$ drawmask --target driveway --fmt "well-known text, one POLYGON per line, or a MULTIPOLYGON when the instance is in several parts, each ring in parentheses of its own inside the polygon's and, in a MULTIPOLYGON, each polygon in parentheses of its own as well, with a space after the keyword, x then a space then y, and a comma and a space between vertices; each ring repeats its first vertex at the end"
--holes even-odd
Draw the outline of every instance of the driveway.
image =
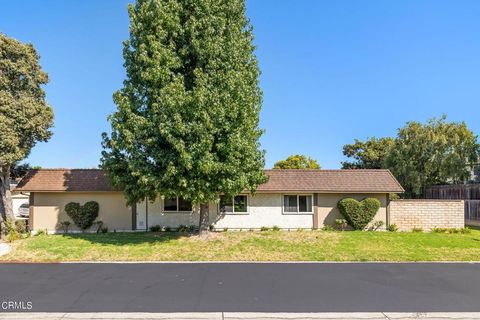
POLYGON ((58 312, 445 312, 471 312, 480 311, 480 264, 460 263, 255 263, 110 263, 95 264, 84 263, 80 264, 0 264, 0 300, 3 311, 58 312))

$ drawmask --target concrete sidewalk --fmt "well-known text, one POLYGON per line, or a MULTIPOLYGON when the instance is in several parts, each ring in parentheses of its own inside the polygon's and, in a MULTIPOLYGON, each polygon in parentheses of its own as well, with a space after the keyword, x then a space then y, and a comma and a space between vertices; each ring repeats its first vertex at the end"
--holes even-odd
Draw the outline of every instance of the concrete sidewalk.
POLYGON ((141 319, 150 320, 221 320, 313 320, 317 319, 338 320, 342 319, 375 320, 425 319, 434 320, 434 319, 443 320, 451 319, 452 320, 480 319, 480 313, 392 313, 388 312, 352 313, 247 313, 213 312, 211 313, 0 313, 0 320, 78 320, 82 319, 103 320, 111 319, 126 320, 137 320, 141 319))

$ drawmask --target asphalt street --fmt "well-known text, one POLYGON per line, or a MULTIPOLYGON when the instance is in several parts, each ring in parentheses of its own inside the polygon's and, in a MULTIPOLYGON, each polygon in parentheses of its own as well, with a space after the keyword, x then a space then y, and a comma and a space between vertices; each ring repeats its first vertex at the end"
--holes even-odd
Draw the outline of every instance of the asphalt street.
POLYGON ((480 312, 480 264, 462 263, 301 263, 150 263, 143 264, 131 263, 96 264, 81 263, 77 264, 0 264, 0 298, 1 312, 11 311, 50 312, 448 312, 480 312))

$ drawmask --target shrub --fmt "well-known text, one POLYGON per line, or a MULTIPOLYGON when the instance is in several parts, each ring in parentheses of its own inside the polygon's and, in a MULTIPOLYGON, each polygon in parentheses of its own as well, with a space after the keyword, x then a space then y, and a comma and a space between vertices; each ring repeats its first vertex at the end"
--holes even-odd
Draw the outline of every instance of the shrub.
POLYGON ((170 226, 166 226, 164 230, 166 231, 164 232, 172 232, 172 228, 170 226))
POLYGON ((464 227, 466 228, 461 228, 460 231, 462 234, 467 234, 471 233, 471 229, 468 227, 464 227))
POLYGON ((423 232, 423 228, 418 227, 414 227, 413 229, 412 227, 412 232, 416 233, 423 232))
POLYGON ((384 222, 380 220, 376 221, 372 224, 372 230, 376 231, 384 225, 384 222))
POLYGON ((4 221, 6 232, 7 230, 7 233, 11 231, 12 230, 14 230, 14 226, 13 225, 12 220, 8 219, 4 221))
POLYGON ((9 231, 7 235, 7 240, 8 242, 12 242, 16 240, 19 240, 20 238, 20 234, 14 229, 13 229, 9 231))
POLYGON ((188 228, 186 225, 180 225, 178 226, 176 231, 179 232, 188 232, 189 229, 188 228))
POLYGON ((398 231, 398 226, 394 223, 395 224, 391 224, 387 226, 387 230, 391 232, 395 232, 398 231))
POLYGON ((28 232, 27 228, 27 224, 26 224, 25 220, 16 220, 15 223, 15 229, 18 233, 23 234, 28 232))
POLYGON ((223 231, 226 232, 228 231, 228 228, 224 228, 223 231))
POLYGON ((346 198, 338 201, 338 207, 340 211, 345 218, 352 227, 357 230, 363 230, 372 220, 376 214, 381 205, 379 200, 375 198, 367 198, 361 201, 356 200, 351 198, 346 198))
POLYGON ((152 226, 148 229, 152 232, 157 232, 161 231, 161 226, 159 225, 154 225, 152 226))
POLYGON ((433 227, 432 232, 437 233, 448 233, 455 234, 460 233, 464 234, 472 232, 470 231, 472 230, 467 227, 465 228, 434 228, 433 227))
POLYGON ((196 231, 197 230, 197 226, 195 225, 191 225, 189 226, 188 227, 188 232, 192 232, 191 233, 196 231))
POLYGON ((280 231, 280 227, 275 225, 275 226, 272 227, 272 230, 275 231, 280 231))
POLYGON ((69 231, 69 230, 71 223, 70 221, 62 221, 60 222, 59 222, 58 226, 64 233, 68 233, 69 231))
POLYGON ((269 231, 269 228, 265 226, 262 226, 260 229, 260 231, 269 231))
POLYGON ((104 224, 103 221, 99 220, 97 221, 95 221, 94 224, 95 225, 97 226, 96 231, 97 235, 98 234, 100 233, 102 228, 104 224))
POLYGON ((328 231, 326 232, 331 231, 335 231, 335 230, 332 226, 328 225, 324 225, 326 226, 323 226, 321 230, 324 231, 328 231))
POLYGON ((84 231, 92 226, 96 218, 98 217, 99 207, 98 203, 94 201, 88 201, 82 207, 79 203, 73 202, 68 203, 65 207, 65 211, 72 220, 77 227, 84 231))
POLYGON ((338 228, 340 228, 341 231, 345 231, 344 230, 347 226, 348 225, 348 221, 345 219, 337 219, 335 220, 335 224, 336 224, 338 228))
POLYGON ((104 234, 108 233, 108 227, 104 225, 103 227, 102 225, 101 232, 103 234, 104 234))
POLYGON ((48 235, 48 234, 47 230, 39 230, 36 232, 36 236, 39 236, 48 235))

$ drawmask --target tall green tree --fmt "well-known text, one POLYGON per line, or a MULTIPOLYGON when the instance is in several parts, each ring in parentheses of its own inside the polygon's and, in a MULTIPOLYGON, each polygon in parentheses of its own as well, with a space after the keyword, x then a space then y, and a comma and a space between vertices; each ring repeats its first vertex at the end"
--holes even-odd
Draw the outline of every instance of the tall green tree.
POLYGON ((245 0, 138 0, 128 7, 130 19, 130 39, 124 42, 124 57, 127 76, 123 88, 114 94, 114 101, 119 109, 109 117, 112 128, 111 136, 103 134, 102 166, 107 172, 113 184, 124 189, 129 203, 135 203, 147 197, 152 201, 160 194, 166 197, 180 196, 200 206, 200 233, 208 231, 208 203, 218 200, 219 194, 234 195, 246 190, 255 191, 258 185, 265 182, 267 178, 263 172, 264 152, 259 149, 259 139, 262 133, 258 126, 262 95, 259 85, 259 70, 254 50, 252 28, 245 14, 245 0))
POLYGON ((471 176, 471 169, 468 165, 477 161, 480 150, 476 135, 470 130, 464 122, 457 123, 453 122, 447 122, 445 116, 439 119, 433 119, 424 124, 417 122, 408 122, 405 127, 399 129, 395 143, 388 156, 386 164, 391 170, 406 190, 406 196, 417 198, 421 196, 425 186, 448 183, 456 183, 466 181, 471 176))
POLYGON ((385 162, 395 142, 395 139, 390 137, 382 138, 377 138, 373 137, 363 142, 357 139, 355 139, 353 144, 348 144, 343 146, 343 154, 348 158, 350 158, 354 161, 348 161, 342 162, 342 169, 379 169, 385 167, 385 162))
POLYGON ((303 155, 295 154, 297 155, 292 155, 288 157, 284 160, 277 161, 274 165, 274 169, 320 169, 320 166, 316 160, 304 155, 303 155))
POLYGON ((5 220, 13 218, 10 188, 10 169, 13 164, 27 157, 33 147, 40 141, 47 141, 51 136, 50 128, 53 124, 53 109, 45 102, 45 93, 42 86, 48 82, 48 76, 42 69, 39 62, 39 56, 32 44, 25 44, 0 33, 0 159, 0 224, 3 237, 6 231, 5 220))

